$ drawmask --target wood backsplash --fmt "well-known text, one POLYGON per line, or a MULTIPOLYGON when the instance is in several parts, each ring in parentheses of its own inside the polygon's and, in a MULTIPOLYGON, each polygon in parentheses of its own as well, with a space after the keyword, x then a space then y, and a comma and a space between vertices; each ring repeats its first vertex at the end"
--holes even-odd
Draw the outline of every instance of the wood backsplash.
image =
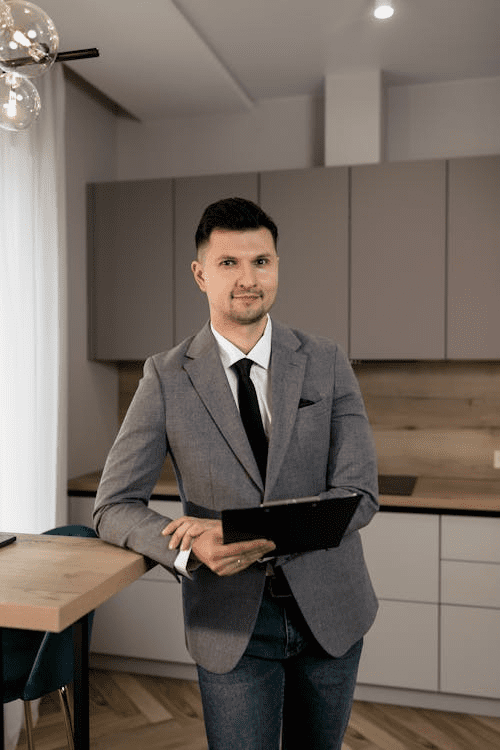
MULTIPOLYGON (((493 469, 493 450, 500 450, 500 362, 465 362, 437 361, 433 362, 361 362, 354 365, 374 432, 379 463, 379 472, 383 474, 415 474, 419 476, 478 479, 500 479, 500 471, 493 469)), ((120 377, 120 422, 124 415, 142 374, 142 363, 121 363, 119 367, 120 377)))
POLYGON ((493 469, 493 451, 500 448, 500 363, 439 361, 435 362, 365 362, 354 365, 375 435, 380 473, 408 473, 422 476, 479 479, 500 479, 500 471, 493 469))

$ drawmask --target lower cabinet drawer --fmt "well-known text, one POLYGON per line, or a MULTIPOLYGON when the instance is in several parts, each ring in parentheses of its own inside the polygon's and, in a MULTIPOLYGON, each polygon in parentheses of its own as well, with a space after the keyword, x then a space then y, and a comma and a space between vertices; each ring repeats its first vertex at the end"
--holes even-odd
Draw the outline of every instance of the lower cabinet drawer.
POLYGON ((500 698, 500 610, 457 606, 441 606, 441 688, 442 692, 490 698, 500 698))
POLYGON ((442 516, 442 534, 441 557, 446 560, 469 561, 492 563, 500 563, 500 546, 498 542, 500 531, 500 518, 457 516, 442 516))
POLYGON ((361 530, 364 552, 369 572, 377 595, 380 599, 429 603, 439 603, 439 517, 434 515, 382 511, 375 516, 368 526, 361 530))
POLYGON ((193 663, 185 645, 181 592, 181 587, 174 579, 172 583, 162 580, 148 580, 140 579, 132 584, 99 607, 95 614, 91 646, 91 652, 104 654, 191 664, 193 663))
POLYGON ((375 624, 366 636, 357 682, 365 684, 435 691, 438 686, 438 605, 418 603, 388 601, 380 600, 380 607, 375 624))
POLYGON ((446 604, 453 604, 500 609, 500 563, 461 562, 445 560, 441 565, 441 603, 446 604))

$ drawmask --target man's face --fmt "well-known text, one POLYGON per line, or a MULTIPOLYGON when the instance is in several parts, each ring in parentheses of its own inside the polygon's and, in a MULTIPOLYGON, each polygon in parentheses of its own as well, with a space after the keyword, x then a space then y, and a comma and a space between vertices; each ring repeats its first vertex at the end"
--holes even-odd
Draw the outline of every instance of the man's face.
POLYGON ((200 260, 192 262, 192 270, 196 281, 201 290, 207 295, 212 323, 216 329, 221 331, 228 327, 253 325, 263 319, 274 303, 278 284, 278 258, 271 232, 266 228, 237 231, 218 229, 213 230, 207 244, 200 250, 200 260))

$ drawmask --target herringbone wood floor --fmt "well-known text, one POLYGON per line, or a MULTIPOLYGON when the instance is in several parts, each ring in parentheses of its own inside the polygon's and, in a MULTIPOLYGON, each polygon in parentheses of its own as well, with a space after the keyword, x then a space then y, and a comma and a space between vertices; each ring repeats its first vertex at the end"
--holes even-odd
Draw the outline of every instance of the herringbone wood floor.
MULTIPOLYGON (((91 670, 90 698, 91 702, 91 750, 207 750, 198 685, 193 682, 96 670, 91 670)), ((342 750, 500 750, 500 719, 360 702, 355 702, 342 750)), ((40 705, 40 715, 35 731, 36 750, 66 750, 64 727, 56 694, 43 699, 40 705)), ((27 750, 24 729, 16 750, 27 750)))

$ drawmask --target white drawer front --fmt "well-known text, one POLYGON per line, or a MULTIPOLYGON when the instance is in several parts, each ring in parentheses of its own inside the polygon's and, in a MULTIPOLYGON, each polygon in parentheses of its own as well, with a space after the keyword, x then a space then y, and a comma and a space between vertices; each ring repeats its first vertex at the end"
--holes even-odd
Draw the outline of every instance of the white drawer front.
POLYGON ((441 555, 443 559, 454 560, 467 560, 481 562, 495 562, 500 563, 500 518, 456 516, 442 516, 442 548, 441 555))
POLYGON ((377 594, 380 598, 437 603, 439 594, 439 519, 438 515, 405 513, 379 512, 368 526, 361 531, 366 562, 377 594))
POLYGON ((452 604, 494 608, 500 609, 500 564, 495 564, 468 562, 443 561, 441 572, 441 599, 444 604, 452 604))
POLYGON ((114 596, 96 610, 91 645, 92 652, 105 654, 183 663, 193 663, 186 648, 185 643, 181 591, 181 587, 175 582, 171 584, 140 579, 114 596))
POLYGON ((484 609, 466 607, 445 606, 441 607, 441 688, 443 692, 500 699, 500 610, 484 609))
POLYGON ((374 625, 365 638, 357 682, 374 685, 436 691, 438 682, 438 605, 403 602, 393 602, 381 601, 379 611, 374 625))

